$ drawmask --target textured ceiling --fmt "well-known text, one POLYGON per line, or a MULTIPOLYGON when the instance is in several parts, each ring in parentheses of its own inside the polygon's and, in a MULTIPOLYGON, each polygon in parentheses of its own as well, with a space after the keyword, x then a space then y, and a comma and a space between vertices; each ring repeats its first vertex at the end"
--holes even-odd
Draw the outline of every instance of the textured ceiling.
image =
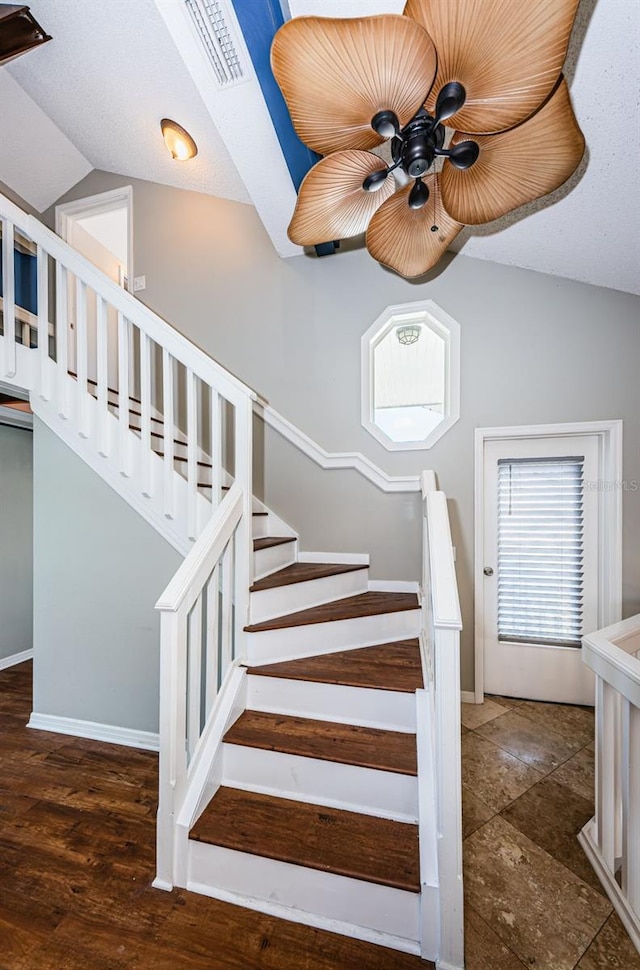
MULTIPOLYGON (((52 36, 54 40, 5 67, 94 168, 242 201, 249 201, 249 195, 179 55, 153 0, 28 0, 33 14, 52 36), (174 118, 196 136, 200 154, 188 165, 176 164, 164 148, 158 124, 163 117, 174 118)), ((48 205, 60 196, 59 192, 48 199, 48 205)))
MULTIPOLYGON (((44 208, 77 181, 85 159, 93 167, 255 204, 277 250, 284 256, 301 251, 289 243, 285 233, 296 197, 252 68, 247 82, 221 92, 211 82, 208 67, 185 23, 184 0, 30 0, 34 14, 54 37, 54 41, 0 69, 8 72, 60 131, 55 167, 42 152, 26 151, 16 116, 0 96, 0 123, 5 149, 0 148, 0 178, 39 208, 44 208), (174 164, 161 143, 158 122, 162 116, 174 117, 194 134, 199 147, 199 157, 186 165, 174 164), (11 182, 19 176, 22 185, 38 187, 33 199, 11 182), (9 159, 6 145, 20 145, 9 159)), ((636 168, 640 150, 640 4, 634 0, 582 0, 566 69, 575 109, 589 149, 577 175, 553 195, 488 227, 465 231, 456 244, 467 255, 640 293, 640 182, 636 168)), ((289 0, 290 13, 346 16, 402 11, 404 0, 289 0)))

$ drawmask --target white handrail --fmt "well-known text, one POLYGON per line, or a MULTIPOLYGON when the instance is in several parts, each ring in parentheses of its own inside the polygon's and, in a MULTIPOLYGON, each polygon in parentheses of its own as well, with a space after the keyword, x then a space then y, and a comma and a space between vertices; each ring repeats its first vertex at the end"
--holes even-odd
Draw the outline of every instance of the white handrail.
POLYGON ((424 503, 423 584, 423 648, 426 653, 426 673, 433 681, 428 685, 432 694, 435 717, 434 757, 436 768, 436 800, 439 895, 439 961, 442 966, 461 967, 464 961, 462 854, 460 711, 460 633, 462 626, 446 496, 443 492, 434 490, 435 478, 431 473, 424 473, 420 480, 424 503))
POLYGON ((216 510, 188 555, 183 561, 156 603, 155 608, 162 613, 176 613, 183 608, 190 610, 201 591, 206 578, 210 575, 239 522, 242 514, 243 493, 239 483, 235 483, 216 510))
POLYGON ((640 614, 583 637, 583 660, 596 674, 596 738, 595 815, 580 833, 579 839, 595 871, 636 947, 640 947, 640 614))

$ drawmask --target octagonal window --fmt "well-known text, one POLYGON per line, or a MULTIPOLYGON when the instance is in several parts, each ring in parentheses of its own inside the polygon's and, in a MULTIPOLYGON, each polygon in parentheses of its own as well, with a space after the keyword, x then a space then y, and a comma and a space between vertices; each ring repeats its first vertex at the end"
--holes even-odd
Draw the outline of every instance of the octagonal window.
POLYGON ((459 418, 459 325, 432 301, 417 303, 388 307, 362 338, 362 424, 386 447, 391 450, 430 448, 459 418))

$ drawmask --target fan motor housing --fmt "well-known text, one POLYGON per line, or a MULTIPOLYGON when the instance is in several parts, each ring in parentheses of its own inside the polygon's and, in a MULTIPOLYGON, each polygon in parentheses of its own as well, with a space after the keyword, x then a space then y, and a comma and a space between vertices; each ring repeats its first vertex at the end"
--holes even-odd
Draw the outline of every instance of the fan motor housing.
POLYGON ((442 148, 445 138, 445 128, 423 109, 419 113, 407 124, 400 134, 392 139, 391 149, 394 162, 399 163, 408 175, 413 178, 419 178, 426 174, 433 163, 437 150, 442 148))

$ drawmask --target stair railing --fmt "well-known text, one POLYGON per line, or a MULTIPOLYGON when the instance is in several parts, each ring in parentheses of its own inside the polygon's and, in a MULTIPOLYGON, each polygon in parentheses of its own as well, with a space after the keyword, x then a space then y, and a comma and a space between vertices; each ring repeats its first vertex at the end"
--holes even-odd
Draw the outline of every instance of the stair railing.
POLYGON ((161 614, 160 755, 159 802, 157 832, 157 874, 154 886, 168 890, 176 884, 186 885, 186 874, 180 877, 180 867, 184 865, 186 846, 178 842, 177 822, 188 795, 198 798, 206 782, 208 745, 207 740, 220 707, 220 696, 231 672, 233 661, 244 658, 243 639, 237 634, 234 621, 235 606, 242 598, 238 574, 234 567, 238 554, 239 530, 243 514, 243 491, 237 481, 217 509, 193 548, 181 565, 156 605, 161 614))
POLYGON ((436 489, 434 472, 424 472, 421 482, 424 511, 423 524, 422 633, 421 642, 426 691, 418 693, 418 754, 421 777, 425 775, 421 765, 432 763, 435 768, 435 812, 436 845, 431 849, 428 841, 434 828, 430 806, 423 804, 423 789, 420 793, 421 880, 423 887, 423 957, 433 959, 433 934, 438 938, 435 949, 439 966, 464 967, 462 854, 460 708, 460 633, 462 625, 446 495, 436 489), (435 918, 427 889, 435 883, 438 887, 438 906, 435 918), (428 717, 434 724, 435 730, 429 734, 421 729, 421 722, 428 717))
POLYGON ((43 225, 0 195, 2 242, 2 326, 0 332, 0 379, 30 390, 33 411, 95 469, 181 552, 186 555, 220 501, 224 487, 231 479, 242 484, 244 503, 240 532, 244 548, 236 566, 250 583, 251 541, 251 423, 255 393, 43 225), (37 330, 26 342, 24 322, 37 320, 37 330))
POLYGON ((252 408, 255 394, 158 316, 106 276, 52 232, 0 195, 1 257, 0 380, 29 390, 32 410, 186 557, 158 604, 161 614, 160 782, 158 828, 158 885, 173 879, 176 808, 181 805, 202 759, 203 736, 233 660, 242 656, 252 574, 252 408))
POLYGON ((596 678, 596 725, 595 748, 596 765, 595 796, 595 815, 579 834, 579 839, 596 873, 636 947, 640 951, 640 614, 583 637, 582 643, 582 659, 594 671, 596 678))

